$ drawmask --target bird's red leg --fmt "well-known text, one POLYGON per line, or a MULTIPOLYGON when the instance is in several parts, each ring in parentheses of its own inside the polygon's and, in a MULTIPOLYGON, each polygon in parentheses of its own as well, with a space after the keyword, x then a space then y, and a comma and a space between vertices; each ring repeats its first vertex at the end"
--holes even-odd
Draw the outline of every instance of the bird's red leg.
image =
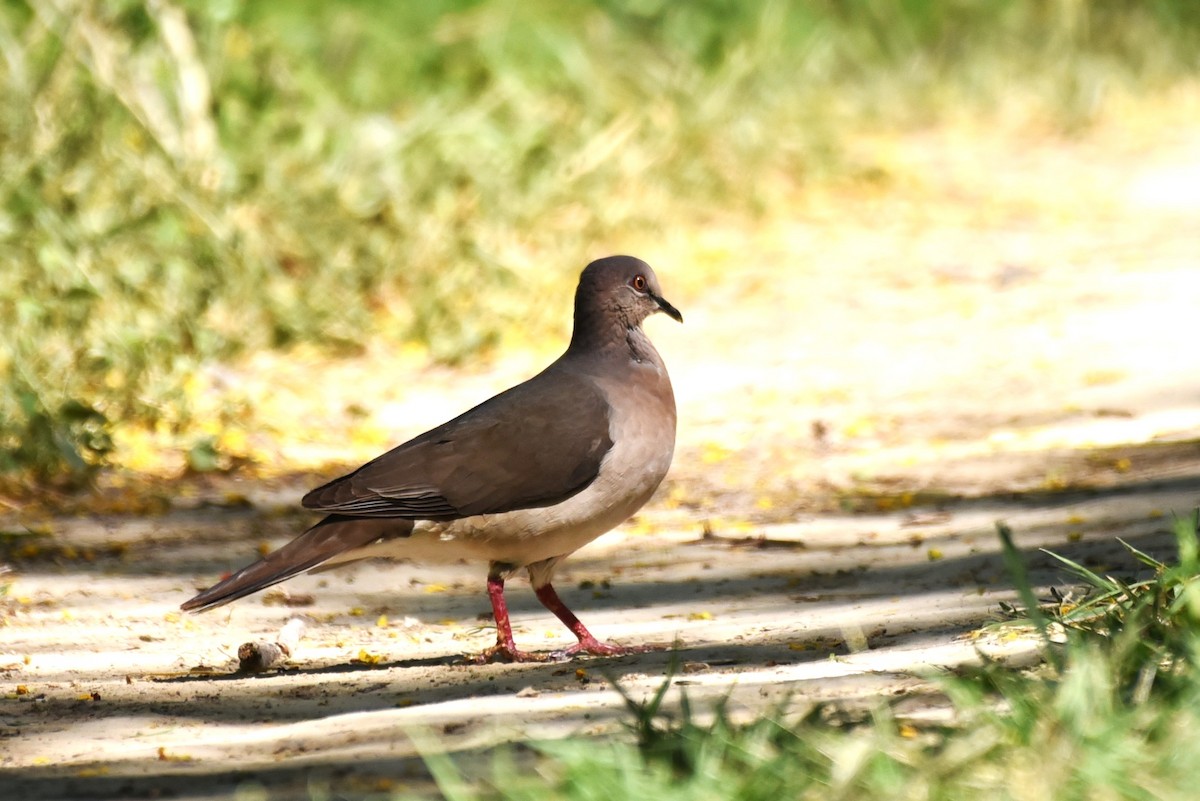
POLYGON ((540 602, 560 619, 578 638, 578 643, 554 654, 554 656, 568 657, 580 653, 586 653, 596 655, 620 655, 644 652, 651 649, 646 647, 634 646, 624 646, 597 640, 563 602, 559 597, 551 584, 547 582, 539 587, 535 587, 535 593, 540 602))
POLYGON ((499 572, 493 571, 488 574, 487 587, 497 628, 497 644, 484 650, 475 660, 480 663, 495 661, 524 662, 533 661, 546 661, 548 656, 521 651, 515 645, 504 593, 504 577, 499 572))

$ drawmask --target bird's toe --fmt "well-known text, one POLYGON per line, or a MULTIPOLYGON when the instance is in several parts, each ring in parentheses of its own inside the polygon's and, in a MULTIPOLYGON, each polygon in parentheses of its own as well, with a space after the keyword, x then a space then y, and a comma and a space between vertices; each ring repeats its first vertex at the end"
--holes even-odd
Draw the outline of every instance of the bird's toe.
POLYGON ((560 651, 555 652, 551 655, 551 659, 564 660, 580 654, 585 654, 597 656, 619 656, 646 652, 653 649, 649 646, 628 646, 599 640, 592 637, 582 639, 574 645, 560 651))
POLYGON ((549 661, 553 658, 551 654, 523 651, 514 647, 502 644, 498 644, 486 649, 471 659, 477 664, 487 664, 499 662, 508 663, 543 662, 549 661))

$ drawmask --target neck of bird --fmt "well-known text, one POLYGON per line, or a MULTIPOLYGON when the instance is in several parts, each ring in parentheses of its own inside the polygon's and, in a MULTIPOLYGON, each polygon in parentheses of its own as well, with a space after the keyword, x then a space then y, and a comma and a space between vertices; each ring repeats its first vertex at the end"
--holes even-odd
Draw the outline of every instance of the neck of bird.
POLYGON ((647 362, 658 364, 660 360, 658 353, 639 323, 618 322, 611 320, 597 320, 577 317, 568 352, 586 353, 605 352, 622 354, 634 362, 647 362))
POLYGON ((636 325, 625 329, 625 345, 632 359, 636 362, 641 363, 646 362, 658 364, 660 360, 658 353, 640 325, 636 325))

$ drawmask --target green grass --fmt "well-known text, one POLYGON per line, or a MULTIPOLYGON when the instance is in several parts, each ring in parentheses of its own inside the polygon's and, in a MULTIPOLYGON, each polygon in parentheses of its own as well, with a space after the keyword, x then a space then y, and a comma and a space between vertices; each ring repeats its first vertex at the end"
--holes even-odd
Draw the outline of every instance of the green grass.
MULTIPOLYGON (((627 697, 629 735, 620 739, 581 738, 533 745, 533 768, 502 750, 490 781, 466 784, 448 757, 431 757, 430 765, 445 797, 453 799, 561 799, 644 798, 690 800, 855 799, 953 801, 966 798, 1004 801, 1124 799, 1191 799, 1200 778, 1200 741, 1194 735, 1200 723, 1200 637, 1194 609, 1200 577, 1197 518, 1177 522, 1178 563, 1163 563, 1131 549, 1131 555, 1154 575, 1130 585, 1071 565, 1072 575, 1090 588, 1078 605, 1060 598, 1030 610, 1055 634, 1045 641, 1047 661, 1041 668, 1023 672, 992 663, 935 679, 953 709, 948 724, 899 721, 885 701, 864 720, 848 721, 846 715, 819 708, 796 720, 778 711, 748 723, 735 723, 722 705, 701 717, 681 694, 679 712, 669 713, 664 703, 673 682, 669 676, 655 696, 643 702, 627 697)), ((1012 575, 1022 597, 1033 597, 1022 567, 1012 575)), ((1002 538, 1010 565, 1022 563, 1009 538, 1002 538)))
POLYGON ((202 365, 262 349, 314 344, 333 353, 357 350, 372 338, 421 343, 446 363, 486 351, 513 330, 534 338, 566 324, 555 303, 585 260, 623 243, 655 243, 663 232, 786 213, 789 201, 811 183, 880 172, 846 155, 839 144, 849 131, 898 129, 965 114, 988 118, 1015 104, 1051 128, 1083 129, 1113 95, 1145 96, 1192 79, 1200 46, 1200 9, 1192 2, 849 2, 590 0, 586 2, 189 2, 180 11, 164 2, 26 3, 4 0, 0 10, 0 277, 0 470, 50 480, 80 480, 106 459, 114 426, 187 427, 191 418, 184 383, 202 365))

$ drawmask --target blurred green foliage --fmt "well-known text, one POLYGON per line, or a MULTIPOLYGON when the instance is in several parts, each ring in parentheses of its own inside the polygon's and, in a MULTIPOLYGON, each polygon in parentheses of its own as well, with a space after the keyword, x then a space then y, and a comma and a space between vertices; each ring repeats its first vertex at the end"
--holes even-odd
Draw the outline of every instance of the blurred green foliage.
POLYGON ((185 425, 189 415, 184 383, 200 364, 257 349, 312 343, 335 349, 357 349, 371 336, 419 342, 450 363, 486 348, 516 325, 532 336, 563 324, 547 294, 564 291, 586 257, 606 252, 605 241, 730 215, 747 218, 779 209, 799 185, 849 169, 839 157, 838 138, 852 126, 901 126, 932 121, 949 110, 983 113, 1014 92, 1064 129, 1085 125, 1114 86, 1149 92, 1191 75, 1200 52, 1200 8, 1187 0, 1153 2, 785 0, 589 0, 585 2, 265 2, 0 1, 0 311, 0 470, 78 480, 103 461, 114 425, 185 425))

